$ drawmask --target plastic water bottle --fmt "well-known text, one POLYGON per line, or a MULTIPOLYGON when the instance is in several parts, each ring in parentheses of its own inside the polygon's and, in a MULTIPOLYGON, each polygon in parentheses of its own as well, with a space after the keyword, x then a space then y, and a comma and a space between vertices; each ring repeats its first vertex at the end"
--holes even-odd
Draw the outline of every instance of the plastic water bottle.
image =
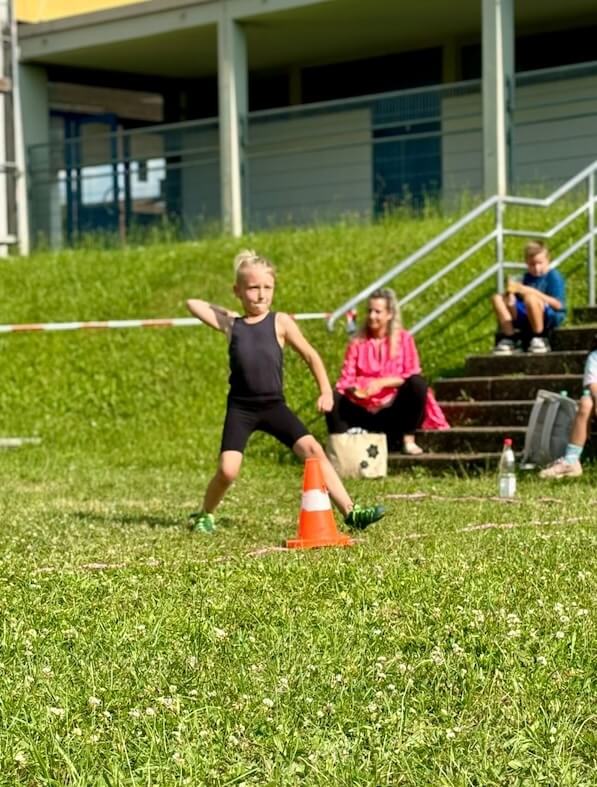
POLYGON ((516 483, 515 460, 511 438, 505 438, 499 463, 498 480, 498 493, 500 498, 514 498, 516 491, 516 483))

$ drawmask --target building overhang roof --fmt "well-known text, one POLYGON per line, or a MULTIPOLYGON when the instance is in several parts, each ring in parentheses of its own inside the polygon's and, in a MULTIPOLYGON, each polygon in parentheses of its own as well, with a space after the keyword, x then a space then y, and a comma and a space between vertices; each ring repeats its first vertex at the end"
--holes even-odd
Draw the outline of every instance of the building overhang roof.
MULTIPOLYGON (((249 66, 252 70, 285 68, 294 65, 318 64, 439 45, 448 41, 467 42, 480 40, 481 4, 478 0, 460 0, 456 3, 439 0, 414 3, 409 0, 238 0, 227 0, 226 11, 240 21, 246 30, 249 66)), ((149 0, 142 2, 36 24, 22 24, 18 27, 21 62, 78 69, 102 70, 169 78, 200 78, 217 73, 217 24, 223 13, 222 0, 149 0)), ((531 31, 576 26, 597 20, 595 0, 527 0, 515 4, 516 25, 531 31)))

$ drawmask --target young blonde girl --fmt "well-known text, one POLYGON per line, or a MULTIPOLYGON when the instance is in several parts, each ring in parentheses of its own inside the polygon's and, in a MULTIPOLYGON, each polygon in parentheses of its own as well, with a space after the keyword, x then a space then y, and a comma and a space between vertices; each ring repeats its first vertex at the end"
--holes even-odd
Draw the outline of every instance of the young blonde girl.
POLYGON ((302 334, 297 325, 288 314, 270 311, 275 289, 276 272, 272 263, 252 250, 244 250, 235 257, 235 283, 233 289, 243 308, 243 315, 199 299, 189 299, 186 304, 190 312, 205 324, 225 334, 229 344, 230 384, 218 467, 206 490, 201 510, 191 515, 192 529, 206 533, 215 530, 214 511, 239 474, 245 447, 252 433, 258 430, 271 434, 294 451, 299 458, 317 457, 321 463, 324 479, 331 497, 349 526, 362 528, 381 518, 384 512, 381 506, 361 507, 354 504, 318 442, 285 403, 283 392, 283 349, 287 345, 297 351, 309 368, 319 387, 318 412, 328 412, 333 407, 333 393, 321 358, 302 334))

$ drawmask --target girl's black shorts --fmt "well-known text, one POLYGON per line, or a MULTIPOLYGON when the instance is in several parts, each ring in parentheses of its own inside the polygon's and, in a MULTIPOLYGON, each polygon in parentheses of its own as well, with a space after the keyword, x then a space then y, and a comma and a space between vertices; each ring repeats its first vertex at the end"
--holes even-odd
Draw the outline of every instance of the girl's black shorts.
POLYGON ((309 431, 300 420, 289 408, 283 400, 269 403, 254 403, 246 404, 228 400, 227 410, 223 430, 221 445, 221 451, 233 450, 243 453, 251 434, 255 431, 262 431, 273 436, 290 449, 297 440, 309 434, 309 431))

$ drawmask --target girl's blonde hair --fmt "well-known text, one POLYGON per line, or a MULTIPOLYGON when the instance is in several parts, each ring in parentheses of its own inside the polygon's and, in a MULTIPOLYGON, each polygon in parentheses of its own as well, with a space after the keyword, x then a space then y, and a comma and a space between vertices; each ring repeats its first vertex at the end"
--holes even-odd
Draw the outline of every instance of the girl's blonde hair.
POLYGON ((237 284, 245 272, 251 267, 260 266, 264 267, 271 276, 275 279, 276 275, 276 271, 274 265, 267 259, 261 256, 254 250, 245 249, 239 252, 234 259, 234 267, 235 281, 237 284))
MULTIPOLYGON (((400 332, 402 325, 401 310, 394 290, 390 288, 379 288, 369 295, 368 299, 368 303, 374 299, 384 299, 386 307, 392 316, 388 325, 388 338, 390 346, 390 356, 394 357, 398 351, 400 332)), ((365 318, 358 335, 369 338, 368 323, 367 318, 365 318)))

